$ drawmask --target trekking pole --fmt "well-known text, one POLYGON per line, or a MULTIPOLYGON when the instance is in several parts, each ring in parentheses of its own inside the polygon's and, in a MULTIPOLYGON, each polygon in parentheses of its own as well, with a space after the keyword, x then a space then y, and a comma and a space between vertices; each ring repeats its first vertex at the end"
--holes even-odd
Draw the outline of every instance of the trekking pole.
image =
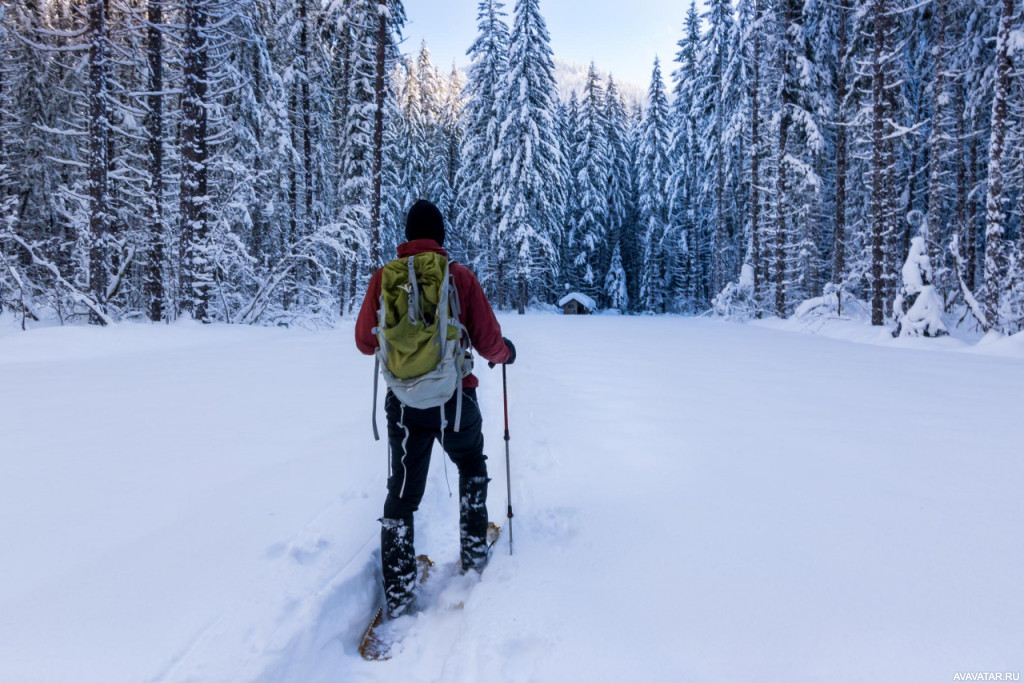
POLYGON ((506 461, 507 497, 507 513, 509 532, 509 543, 510 557, 513 553, 513 543, 512 526, 513 512, 511 500, 511 484, 510 467, 509 444, 510 438, 508 414, 507 379, 506 367, 503 363, 502 368, 505 429, 504 434, 506 461))
POLYGON ((375 355, 374 380, 372 416, 372 422, 374 438, 378 442, 380 439, 377 423, 377 407, 378 387, 379 367, 380 361, 375 355))

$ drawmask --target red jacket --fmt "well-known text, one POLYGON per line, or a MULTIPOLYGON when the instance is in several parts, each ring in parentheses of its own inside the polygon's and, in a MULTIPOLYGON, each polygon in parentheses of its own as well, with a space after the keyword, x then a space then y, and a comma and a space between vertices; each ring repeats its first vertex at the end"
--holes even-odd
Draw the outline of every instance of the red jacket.
MULTIPOLYGON (((460 321, 467 329, 471 346, 484 358, 497 364, 505 362, 511 353, 503 340, 500 326, 476 276, 467 268, 455 262, 450 262, 449 270, 458 292, 461 308, 460 321)), ((378 269, 372 277, 357 319, 355 329, 355 339, 358 350, 367 355, 372 355, 378 347, 378 341, 372 330, 377 326, 377 316, 381 291, 382 269, 378 269)), ((399 245, 397 250, 399 259, 426 252, 438 253, 447 257, 447 252, 432 239, 418 239, 399 245)), ((480 382, 471 374, 463 379, 463 388, 476 388, 480 382)))

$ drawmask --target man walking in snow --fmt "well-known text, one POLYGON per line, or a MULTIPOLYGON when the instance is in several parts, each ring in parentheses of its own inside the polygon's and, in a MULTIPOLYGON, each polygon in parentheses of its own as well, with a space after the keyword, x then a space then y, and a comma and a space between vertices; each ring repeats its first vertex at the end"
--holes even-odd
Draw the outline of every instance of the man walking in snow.
MULTIPOLYGON (((382 567, 388 614, 393 618, 406 613, 412 604, 416 573, 414 546, 413 518, 424 492, 433 442, 438 440, 459 471, 461 562, 463 570, 481 570, 487 559, 486 536, 488 517, 485 505, 488 479, 483 449, 482 420, 476 396, 477 378, 471 372, 463 378, 461 416, 457 415, 457 398, 454 394, 441 409, 419 409, 402 404, 390 388, 385 399, 390 456, 390 472, 382 521, 381 544, 382 567)), ((448 261, 448 270, 460 301, 458 320, 465 329, 463 343, 494 364, 512 364, 516 356, 513 344, 503 337, 493 311, 476 277, 467 267, 448 261)), ((446 258, 444 221, 438 208, 429 201, 419 199, 407 213, 406 242, 398 246, 398 257, 404 259, 422 254, 439 254, 446 258)), ((383 269, 378 269, 372 277, 357 319, 355 334, 356 345, 363 354, 372 355, 378 349, 377 325, 382 293, 383 269)))

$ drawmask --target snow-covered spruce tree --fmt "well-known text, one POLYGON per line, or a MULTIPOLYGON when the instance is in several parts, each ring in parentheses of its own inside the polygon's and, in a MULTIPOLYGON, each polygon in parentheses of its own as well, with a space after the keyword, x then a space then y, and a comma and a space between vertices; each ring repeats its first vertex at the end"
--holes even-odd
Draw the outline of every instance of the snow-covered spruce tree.
POLYGON ((811 60, 807 57, 803 9, 797 0, 780 0, 777 10, 779 79, 776 97, 778 109, 778 133, 775 164, 776 168, 774 203, 775 236, 773 269, 775 289, 775 314, 784 318, 788 312, 788 300, 817 295, 819 260, 816 227, 814 216, 821 180, 816 171, 816 156, 824 150, 824 140, 817 121, 820 108, 815 90, 820 79, 811 60))
POLYGON ((1014 0, 1000 0, 1001 13, 996 38, 993 90, 986 201, 985 257, 983 305, 985 317, 984 323, 987 330, 1005 331, 1002 296, 1006 284, 1007 268, 1006 247, 1004 243, 1007 217, 1004 205, 1004 152, 1012 65, 1010 61, 1011 27, 1015 18, 1014 0))
POLYGON ((404 10, 399 0, 379 3, 374 0, 338 0, 330 9, 337 13, 342 44, 338 96, 342 112, 339 191, 341 230, 347 235, 346 243, 353 255, 346 259, 340 297, 343 311, 354 309, 363 284, 371 271, 380 265, 382 251, 380 229, 384 134, 383 130, 388 59, 394 57, 393 51, 397 41, 396 34, 404 23, 404 10))
POLYGON ((725 73, 728 61, 729 37, 733 22, 733 14, 730 0, 711 0, 703 17, 706 27, 698 57, 698 72, 693 102, 701 164, 696 174, 697 185, 694 210, 701 224, 700 230, 709 236, 710 291, 718 293, 729 278, 726 248, 736 229, 726 208, 726 160, 727 150, 724 137, 730 106, 726 100, 727 88, 725 73))
MULTIPOLYGON (((1018 236, 1011 258, 1011 274, 1008 280, 1009 318, 1008 331, 1024 332, 1024 62, 1015 58, 1016 71, 1012 79, 1014 86, 1012 93, 1013 105, 1009 108, 1013 113, 1014 123, 1008 127, 1012 132, 1015 145, 1015 155, 1017 159, 1015 179, 1018 192, 1018 199, 1016 203, 1016 213, 1018 236)), ((1017 17, 1024 17, 1024 6, 1021 6, 1017 17)), ((1016 55, 1022 52, 1018 44, 1016 55)))
POLYGON ((401 131, 396 149, 398 169, 401 180, 400 185, 403 196, 400 204, 407 208, 418 199, 427 197, 427 192, 425 167, 428 162, 428 123, 426 114, 423 110, 423 98, 420 93, 422 82, 419 76, 419 64, 417 60, 403 59, 401 64, 394 72, 396 80, 394 87, 400 118, 398 127, 401 131))
POLYGON ((899 57, 896 47, 897 6, 895 0, 871 0, 857 9, 857 27, 871 38, 863 65, 870 80, 870 100, 864 101, 868 110, 858 116, 870 130, 870 274, 872 325, 884 325, 884 303, 891 276, 888 267, 893 258, 897 230, 895 213, 898 204, 899 188, 896 172, 895 138, 898 127, 896 119, 894 89, 898 87, 896 73, 899 57))
POLYGON ((232 70, 232 94, 226 98, 224 109, 235 123, 231 143, 218 155, 235 161, 218 165, 231 180, 218 182, 237 190, 233 195, 224 195, 217 241, 222 244, 237 236, 235 249, 220 248, 216 271, 232 284, 218 282, 219 297, 230 301, 229 314, 238 322, 289 324, 297 318, 329 319, 332 311, 334 264, 340 249, 338 224, 329 220, 325 207, 334 205, 334 178, 329 169, 336 150, 330 135, 331 86, 326 46, 334 28, 319 5, 308 0, 290 0, 274 8, 257 2, 239 19, 246 28, 234 32, 251 37, 235 47, 239 71, 232 70))
POLYGON ((450 205, 454 199, 453 186, 449 179, 447 142, 442 119, 447 96, 445 83, 436 67, 432 62, 427 44, 423 41, 416 58, 403 60, 401 83, 396 84, 396 88, 404 131, 399 141, 400 169, 404 197, 401 204, 407 208, 420 199, 428 199, 436 204, 450 223, 450 205))
POLYGON ((83 214, 79 208, 84 192, 80 149, 85 125, 76 110, 81 83, 79 72, 67 67, 72 55, 70 34, 81 34, 81 21, 73 25, 70 8, 28 0, 20 3, 4 3, 7 38, 0 66, 4 73, 5 100, 11 105, 4 107, 7 148, 5 154, 11 172, 9 192, 16 197, 16 219, 6 241, 10 264, 19 274, 19 300, 32 301, 37 311, 50 306, 62 321, 76 310, 72 288, 79 292, 87 286, 87 279, 76 286, 73 275, 86 270, 75 263, 76 221, 83 214), (72 201, 71 184, 76 184, 76 200, 72 201))
MULTIPOLYGON (((256 3, 250 16, 256 25, 240 34, 254 37, 243 46, 241 62, 258 64, 252 76, 233 88, 243 96, 229 100, 228 110, 238 122, 259 121, 241 135, 236 125, 237 159, 254 158, 249 166, 265 169, 250 180, 244 177, 230 184, 252 194, 228 205, 244 207, 252 217, 252 237, 239 247, 242 256, 249 245, 252 268, 237 267, 227 274, 236 285, 226 299, 237 298, 235 320, 247 323, 270 322, 287 324, 300 318, 328 319, 339 297, 342 309, 352 305, 368 262, 359 258, 359 253, 371 255, 375 244, 379 257, 395 240, 395 230, 390 221, 397 212, 393 202, 398 193, 384 189, 396 187, 392 164, 384 160, 388 111, 394 112, 394 100, 385 71, 395 71, 394 28, 402 22, 401 5, 359 6, 344 2, 322 10, 318 4, 295 0, 280 7, 276 18, 261 17, 267 6, 256 3), (336 134, 351 127, 358 109, 350 97, 356 87, 370 103, 363 100, 361 138, 336 134), (360 213, 343 202, 355 184, 369 198, 360 213), (363 71, 360 79, 352 55, 358 53, 352 35, 362 36, 363 71), (367 143, 358 167, 345 154, 356 142, 367 143), (350 185, 337 181, 359 167, 365 173, 350 185), (362 222, 346 220, 354 214, 366 219, 362 222), (380 41, 382 20, 384 24, 382 51, 380 41), (251 150, 247 140, 257 141, 251 150)), ((225 232, 245 236, 248 222, 244 213, 225 232)), ((245 264, 236 258, 228 263, 245 264)))
POLYGON ((832 281, 834 260, 837 182, 836 175, 836 120, 837 102, 835 94, 839 61, 837 48, 839 28, 838 17, 843 8, 830 0, 808 0, 803 4, 802 16, 804 51, 812 83, 810 100, 813 105, 813 113, 821 144, 819 150, 811 156, 813 173, 820 181, 808 210, 808 241, 813 241, 813 248, 807 251, 798 263, 802 268, 803 293, 790 289, 791 294, 819 299, 826 289, 834 294, 838 289, 826 285, 832 281))
MULTIPOLYGON (((272 287, 266 287, 270 272, 284 259, 299 223, 300 141, 293 131, 291 85, 277 66, 290 63, 294 56, 291 40, 276 40, 270 7, 261 3, 231 3, 218 0, 187 0, 182 4, 180 154, 178 255, 179 311, 199 321, 254 322, 253 307, 263 311, 278 294, 289 300, 294 296, 294 279, 276 278, 272 287)), ((282 17, 284 26, 293 26, 294 14, 286 9, 282 17)))
POLYGON ((581 213, 578 188, 579 183, 576 173, 578 165, 577 157, 580 150, 577 137, 579 125, 579 102, 576 90, 572 90, 567 102, 559 102, 556 112, 556 135, 561 152, 560 177, 564 192, 564 202, 561 208, 562 223, 558 241, 555 245, 558 253, 559 285, 567 290, 579 290, 580 284, 573 263, 575 254, 569 243, 574 224, 578 221, 581 213))
MULTIPOLYGON (((13 224, 13 215, 15 199, 11 168, 8 153, 10 146, 8 139, 10 134, 9 113, 13 113, 14 106, 11 100, 7 82, 10 75, 8 69, 0 67, 0 226, 8 228, 13 224)), ((10 48, 10 43, 15 39, 10 34, 7 24, 7 14, 8 8, 4 5, 0 5, 0 56, 5 64, 10 48)))
MULTIPOLYGON (((36 83, 46 103, 33 113, 42 114, 42 121, 28 117, 26 125, 43 134, 40 164, 59 167, 54 188, 56 200, 39 197, 50 212, 41 234, 49 234, 45 241, 22 244, 35 264, 47 272, 55 295, 52 302, 60 318, 83 315, 92 323, 106 324, 118 318, 128 306, 125 295, 134 256, 133 234, 135 207, 124 200, 128 164, 125 158, 138 151, 130 147, 131 132, 117 126, 125 121, 123 89, 117 82, 126 70, 111 58, 115 37, 112 27, 125 23, 125 7, 108 8, 104 2, 90 2, 75 8, 60 4, 25 3, 23 18, 24 37, 30 50, 40 53, 54 68, 44 68, 32 77, 45 79, 36 83)), ((117 52, 131 51, 131 46, 117 45, 117 52)), ((120 38, 131 34, 122 30, 120 38)), ((42 189, 33 186, 32 194, 42 189)))
POLYGON ((495 194, 495 160, 498 148, 500 122, 506 118, 500 109, 500 90, 507 68, 508 28, 504 21, 503 4, 495 0, 483 0, 478 4, 477 37, 467 52, 472 61, 466 86, 465 133, 462 144, 458 184, 460 188, 460 217, 467 246, 467 261, 474 266, 490 298, 496 299, 495 278, 497 267, 496 231, 500 221, 500 205, 495 194))
POLYGON ((211 110, 211 129, 219 132, 211 141, 209 171, 212 190, 210 249, 214 279, 215 318, 233 321, 256 322, 262 319, 288 324, 279 315, 287 316, 307 294, 299 291, 307 277, 290 267, 292 246, 310 229, 305 212, 306 199, 302 126, 302 84, 313 72, 298 73, 296 61, 303 61, 299 7, 293 3, 272 7, 264 3, 252 3, 225 17, 228 35, 225 40, 235 59, 216 59, 218 73, 210 81, 224 84, 212 99, 218 106, 211 110))
MULTIPOLYGON (((933 66, 935 38, 930 19, 935 7, 917 5, 907 7, 903 12, 903 22, 911 26, 922 27, 919 31, 903 32, 902 25, 897 31, 897 35, 907 34, 902 41, 903 65, 897 103, 900 114, 900 125, 906 129, 906 139, 897 145, 897 161, 901 176, 905 178, 906 186, 899 201, 896 224, 897 228, 896 246, 897 266, 902 263, 903 256, 909 251, 912 234, 909 223, 901 218, 913 212, 928 213, 929 158, 932 153, 926 144, 928 128, 932 121, 930 84, 935 71, 933 66)), ((932 261, 938 271, 942 263, 932 261)))
MULTIPOLYGON (((326 90, 324 60, 317 41, 316 30, 323 21, 319 4, 310 0, 293 0, 285 22, 278 20, 286 41, 280 41, 279 45, 287 45, 287 54, 278 68, 283 72, 283 80, 288 96, 288 123, 291 153, 288 168, 288 199, 290 220, 288 240, 290 253, 298 244, 315 237, 324 221, 324 214, 316 199, 320 192, 318 176, 323 166, 323 146, 318 144, 316 122, 324 117, 328 103, 324 95, 326 90)), ((284 308, 292 306, 302 311, 310 309, 324 295, 311 287, 320 279, 319 274, 304 261, 296 266, 287 288, 282 292, 284 308)))
MULTIPOLYGON (((154 167, 150 161, 151 122, 148 115, 149 105, 163 88, 153 88, 152 77, 153 56, 148 43, 147 16, 153 8, 140 1, 133 4, 108 3, 107 23, 109 27, 108 96, 112 141, 109 150, 108 170, 111 225, 109 306, 115 317, 140 317, 150 312, 149 280, 148 276, 154 231, 165 229, 163 216, 155 215, 155 201, 163 202, 163 187, 156 188, 153 183, 154 167)), ((159 43, 161 68, 164 60, 165 43, 159 43)), ((163 17, 159 16, 158 28, 164 32, 163 17)))
POLYGON ((346 244, 351 254, 343 261, 339 296, 342 313, 354 310, 359 294, 359 279, 364 269, 359 263, 369 264, 369 231, 371 192, 373 125, 375 102, 373 90, 375 63, 375 3, 364 0, 340 0, 332 7, 337 12, 340 44, 337 102, 340 111, 338 189, 339 205, 337 215, 341 228, 349 237, 346 244))
POLYGON ((13 311, 22 316, 22 326, 24 330, 26 317, 36 317, 33 312, 32 293, 26 276, 18 264, 13 236, 16 217, 17 198, 10 155, 12 127, 9 114, 14 112, 14 104, 10 97, 9 81, 12 74, 5 66, 15 38, 8 29, 7 5, 0 5, 0 63, 0 117, 0 317, 7 310, 13 311))
POLYGON ((464 98, 465 80, 462 74, 453 61, 452 67, 444 84, 443 95, 439 109, 439 131, 437 151, 442 168, 442 183, 439 198, 446 211, 445 216, 453 232, 451 245, 460 261, 464 260, 467 252, 465 234, 460 205, 458 199, 462 189, 460 183, 459 167, 461 163, 461 149, 465 126, 465 102, 464 98))
POLYGON ((962 295, 982 327, 987 327, 979 300, 983 284, 984 254, 985 206, 988 145, 991 138, 992 88, 995 36, 997 32, 999 12, 993 2, 967 3, 961 15, 966 26, 964 37, 956 51, 955 64, 961 75, 957 90, 958 139, 961 143, 957 175, 957 231, 955 248, 950 250, 957 262, 962 295))
POLYGON ((643 231, 643 247, 644 259, 640 293, 645 311, 666 313, 672 286, 669 269, 671 253, 667 239, 668 213, 666 194, 670 170, 668 154, 669 138, 668 104, 664 88, 659 59, 655 58, 649 90, 649 104, 644 114, 638 151, 639 223, 643 231))
POLYGON ((373 123, 370 199, 370 261, 367 276, 382 264, 381 251, 382 238, 381 229, 383 177, 384 129, 384 119, 388 88, 387 79, 389 62, 397 57, 396 47, 401 29, 405 22, 405 11, 401 0, 388 0, 372 4, 371 8, 374 28, 374 50, 373 123))
POLYGON ((956 179, 956 199, 954 211, 954 226, 948 249, 958 289, 957 295, 980 328, 988 328, 978 285, 984 281, 980 273, 984 253, 979 239, 984 235, 983 212, 978 197, 983 195, 984 181, 981 159, 986 154, 991 112, 990 76, 993 53, 989 38, 995 34, 996 26, 988 7, 978 6, 974 3, 959 3, 949 8, 953 18, 952 26, 965 26, 960 39, 954 42, 951 58, 958 76, 953 86, 954 96, 956 179))
MULTIPOLYGON (((973 118, 976 104, 966 102, 965 84, 968 80, 971 48, 968 3, 958 0, 936 0, 930 8, 930 16, 921 16, 920 23, 929 28, 930 40, 920 49, 922 66, 925 72, 924 84, 930 88, 922 102, 929 110, 927 144, 922 146, 922 153, 927 152, 926 208, 929 230, 927 244, 934 268, 937 289, 948 303, 961 295, 957 272, 964 255, 955 255, 945 247, 955 238, 962 249, 970 241, 972 246, 970 260, 975 261, 974 239, 967 240, 965 236, 968 207, 978 202, 968 200, 971 171, 968 162, 973 150, 976 155, 978 147, 975 134, 966 135, 967 118, 973 118)), ((973 266, 968 275, 974 288, 973 266)), ((977 231, 972 223, 970 230, 973 234, 977 231)))
POLYGON ((210 228, 208 174, 208 118, 210 108, 208 78, 209 51, 211 39, 208 29, 210 22, 210 3, 206 0, 183 0, 182 17, 184 25, 182 50, 183 70, 181 101, 181 165, 180 209, 182 254, 181 283, 181 309, 201 322, 210 322, 209 305, 213 276, 209 255, 209 234, 210 228))
MULTIPOLYGON (((950 164, 949 143, 953 137, 952 99, 949 87, 949 46, 948 42, 949 0, 934 0, 932 18, 934 45, 932 49, 931 110, 930 131, 928 141, 929 154, 928 160, 927 213, 923 225, 928 229, 924 237, 930 262, 937 267, 941 265, 942 245, 948 243, 950 218, 948 197, 949 187, 948 181, 950 164)), ((937 277, 937 284, 942 280, 937 277)))
MULTIPOLYGON (((105 1, 101 0, 90 0, 87 5, 89 58, 88 63, 88 146, 87 150, 88 228, 82 240, 83 247, 88 253, 89 292, 102 310, 107 311, 107 298, 111 266, 112 218, 109 212, 112 202, 109 191, 108 175, 112 140, 110 113, 108 74, 109 43, 105 1)), ((94 314, 90 321, 99 323, 103 320, 94 314)))
POLYGON ((407 203, 407 189, 404 184, 405 162, 409 148, 407 144, 409 140, 406 120, 402 113, 400 105, 406 77, 405 65, 400 61, 391 70, 385 111, 384 154, 384 165, 382 171, 382 247, 384 254, 394 254, 396 246, 405 241, 404 234, 405 215, 409 207, 407 203))
POLYGON ((834 182, 835 216, 833 228, 832 263, 832 283, 838 291, 838 300, 841 304, 842 295, 848 276, 847 259, 847 216, 848 136, 847 131, 849 120, 848 84, 850 43, 848 36, 851 11, 851 0, 840 0, 834 8, 836 31, 833 80, 835 97, 833 109, 835 130, 834 139, 835 178, 834 182))
POLYGON ((425 163, 423 167, 424 177, 425 197, 436 203, 450 225, 452 216, 451 207, 455 198, 454 186, 449 171, 448 147, 450 142, 446 132, 450 130, 454 133, 454 124, 458 111, 452 111, 452 121, 446 122, 445 106, 448 102, 447 82, 437 67, 431 62, 429 50, 424 41, 417 60, 417 74, 420 80, 421 111, 423 116, 425 163), (452 125, 450 129, 445 125, 452 125))
POLYGON ((450 248, 460 251, 464 250, 459 210, 455 204, 457 195, 459 156, 463 125, 462 80, 457 69, 446 79, 431 61, 429 48, 424 40, 415 59, 404 59, 397 69, 391 71, 398 118, 393 123, 392 142, 388 144, 389 153, 396 156, 387 163, 393 163, 400 179, 398 189, 402 196, 399 204, 406 209, 419 199, 428 199, 438 206, 449 225, 450 248))
POLYGON ((607 124, 604 111, 604 92, 592 61, 589 69, 580 104, 575 134, 576 149, 573 172, 578 210, 568 236, 569 251, 573 254, 572 266, 577 289, 593 297, 599 297, 602 289, 602 274, 599 270, 600 252, 606 240, 607 212, 607 180, 609 169, 607 142, 607 124))
MULTIPOLYGON (((124 307, 124 289, 135 252, 130 240, 132 224, 127 215, 123 199, 125 132, 117 130, 117 124, 124 120, 114 90, 116 63, 111 60, 113 40, 111 26, 124 22, 124 8, 109 9, 104 2, 89 2, 75 8, 59 5, 42 5, 32 2, 19 9, 22 40, 29 50, 41 53, 56 69, 45 68, 30 78, 37 78, 46 110, 54 100, 52 127, 47 126, 45 113, 37 110, 43 120, 28 118, 25 123, 43 134, 45 148, 40 163, 67 167, 57 176, 55 209, 64 232, 73 236, 73 248, 68 241, 47 244, 26 242, 23 246, 33 262, 48 271, 54 288, 63 289, 70 299, 53 298, 60 316, 86 314, 92 323, 107 324, 119 316, 124 307), (50 91, 59 84, 66 99, 50 91)), ((54 213, 48 216, 50 237, 55 236, 54 213)), ((22 61, 23 55, 13 54, 13 61, 22 61)))
POLYGON ((615 309, 624 312, 629 309, 629 297, 625 272, 622 261, 620 244, 616 243, 613 249, 611 261, 603 285, 603 292, 608 308, 615 309))
POLYGON ((750 159, 749 242, 748 257, 744 262, 750 265, 751 297, 755 315, 760 316, 764 308, 763 290, 767 279, 767 263, 763 225, 763 209, 766 204, 763 188, 762 162, 769 152, 766 143, 767 121, 762 120, 767 110, 764 106, 762 86, 764 77, 761 72, 761 63, 764 52, 765 6, 767 0, 753 0, 746 55, 749 60, 749 82, 748 91, 750 130, 750 159))
POLYGON ((701 50, 700 21, 695 2, 691 2, 684 25, 684 36, 678 42, 679 49, 675 58, 676 67, 672 74, 674 97, 671 112, 671 134, 670 153, 671 171, 669 193, 670 206, 669 210, 670 232, 675 236, 682 249, 676 295, 680 310, 691 312, 703 309, 710 301, 707 275, 710 271, 710 250, 706 232, 701 229, 697 213, 699 169, 703 166, 700 154, 696 93, 700 71, 698 60, 701 50))
POLYGON ((503 304, 513 302, 522 314, 533 296, 545 298, 552 296, 555 284, 559 215, 563 192, 558 173, 560 154, 554 126, 556 99, 549 34, 539 10, 539 0, 517 0, 510 37, 509 66, 502 88, 500 110, 504 117, 500 127, 497 171, 495 185, 502 217, 498 227, 499 301, 503 304), (515 289, 511 293, 503 280, 509 280, 515 289))
POLYGON ((926 242, 928 231, 927 218, 915 211, 908 215, 908 222, 919 225, 919 234, 911 239, 907 258, 902 268, 902 283, 893 302, 893 315, 897 323, 892 336, 916 336, 935 337, 949 334, 941 319, 944 306, 942 299, 936 290, 934 282, 934 274, 926 242))
POLYGON ((723 136, 728 155, 726 181, 727 210, 734 225, 742 226, 731 239, 724 241, 723 260, 730 278, 737 269, 735 265, 740 253, 745 267, 738 269, 742 279, 740 288, 731 280, 714 300, 715 311, 723 311, 722 298, 734 298, 740 291, 749 315, 753 315, 754 289, 760 264, 763 238, 760 222, 762 201, 760 184, 761 162, 765 152, 761 131, 760 93, 754 91, 753 83, 760 89, 761 78, 760 69, 761 47, 758 29, 759 7, 749 0, 742 0, 736 5, 735 20, 730 30, 728 57, 725 74, 727 93, 724 99, 730 106, 723 136))
MULTIPOLYGON (((630 277, 628 273, 636 273, 640 257, 637 244, 637 227, 634 220, 636 209, 633 205, 631 188, 634 170, 629 148, 629 122, 625 107, 613 80, 610 75, 605 97, 604 110, 606 125, 605 137, 607 141, 608 159, 606 193, 607 215, 608 249, 612 252, 618 249, 626 290, 626 302, 631 305, 637 296, 639 283, 636 277, 630 277)), ((611 265, 610 261, 606 268, 602 262, 602 271, 610 273, 611 265)), ((605 305, 612 306, 609 300, 604 300, 605 305)), ((627 305, 618 307, 625 312, 627 305)))
POLYGON ((167 313, 167 305, 164 280, 166 255, 165 246, 167 238, 164 210, 165 190, 165 131, 164 20, 163 3, 159 0, 146 0, 146 82, 148 91, 142 103, 146 112, 144 120, 147 180, 144 195, 145 214, 148 225, 145 233, 143 261, 145 270, 144 279, 145 309, 151 321, 161 321, 167 313))
POLYGON ((305 0, 305 16, 299 19, 306 32, 305 61, 308 68, 302 93, 303 149, 304 203, 307 208, 307 227, 320 241, 318 249, 319 261, 307 263, 309 299, 316 313, 336 299, 336 272, 333 266, 340 246, 340 233, 335 219, 337 202, 336 194, 337 188, 336 179, 332 171, 340 142, 334 138, 332 120, 334 109, 331 50, 336 31, 334 22, 321 4, 305 0))
MULTIPOLYGON (((833 292, 840 292, 838 302, 849 296, 866 301, 870 298, 871 240, 870 185, 871 136, 869 100, 872 94, 868 57, 871 53, 871 37, 860 7, 851 0, 846 18, 846 59, 842 65, 846 88, 844 101, 835 99, 832 106, 835 116, 832 155, 835 159, 833 185, 836 194, 834 207, 838 216, 839 206, 845 204, 842 223, 843 253, 842 287, 833 286, 833 292), (840 138, 845 140, 844 172, 839 163, 840 138), (840 120, 846 135, 840 136, 840 120), (843 189, 843 203, 837 194, 843 189)), ((840 33, 838 19, 842 12, 842 7, 837 7, 836 41, 838 45, 840 33)), ((838 63, 833 80, 833 92, 840 84, 838 63)), ((838 251, 833 244, 833 256, 838 251)))
POLYGON ((751 124, 750 85, 753 66, 750 56, 754 19, 753 4, 745 0, 736 5, 728 39, 727 60, 725 65, 723 102, 727 105, 722 139, 726 147, 725 174, 725 209, 732 231, 721 240, 723 274, 727 281, 732 281, 740 272, 742 262, 749 257, 751 238, 748 221, 751 191, 750 164, 751 124))
POLYGON ((644 310, 644 303, 640 297, 640 293, 644 267, 644 227, 641 223, 640 208, 640 152, 643 134, 644 110, 642 103, 637 99, 627 112, 628 120, 628 155, 632 171, 627 196, 631 213, 626 224, 633 228, 624 231, 623 244, 623 266, 626 273, 627 283, 634 282, 635 298, 631 292, 631 304, 633 312, 644 310), (632 260, 626 257, 631 251, 636 256, 632 260))

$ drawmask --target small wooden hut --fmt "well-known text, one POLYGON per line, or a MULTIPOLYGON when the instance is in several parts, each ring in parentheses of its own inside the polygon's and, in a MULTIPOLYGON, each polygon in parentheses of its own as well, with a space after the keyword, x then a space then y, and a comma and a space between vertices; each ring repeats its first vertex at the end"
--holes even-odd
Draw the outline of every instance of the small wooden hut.
POLYGON ((578 292, 570 292, 560 299, 558 304, 563 310, 563 314, 568 315, 581 315, 594 313, 597 309, 596 303, 593 299, 586 295, 578 292))

